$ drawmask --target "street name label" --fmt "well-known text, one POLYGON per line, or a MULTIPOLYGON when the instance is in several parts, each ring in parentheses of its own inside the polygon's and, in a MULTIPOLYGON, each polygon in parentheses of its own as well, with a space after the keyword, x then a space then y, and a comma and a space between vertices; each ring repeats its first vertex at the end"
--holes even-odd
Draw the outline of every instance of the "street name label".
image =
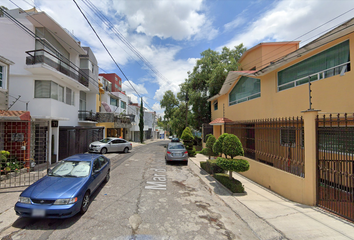
POLYGON ((154 174, 153 173, 152 181, 147 181, 146 184, 145 189, 152 190, 166 190, 166 180, 167 182, 166 173, 166 169, 159 169, 153 168, 154 174))

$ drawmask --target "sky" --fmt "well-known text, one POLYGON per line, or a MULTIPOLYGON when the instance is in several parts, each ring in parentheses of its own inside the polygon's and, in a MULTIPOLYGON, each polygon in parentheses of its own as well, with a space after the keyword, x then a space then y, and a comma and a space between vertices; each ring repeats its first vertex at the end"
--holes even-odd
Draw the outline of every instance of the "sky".
POLYGON ((25 10, 35 6, 39 11, 44 11, 64 28, 71 32, 81 43, 81 45, 90 47, 96 56, 101 73, 115 73, 122 78, 123 89, 133 102, 140 103, 140 98, 143 97, 145 107, 150 111, 156 111, 158 115, 163 116, 160 101, 166 91, 170 90, 176 94, 179 90, 179 86, 188 76, 188 71, 192 72, 197 60, 201 57, 201 53, 208 49, 219 51, 225 46, 231 49, 242 43, 249 49, 262 42, 300 41, 300 47, 306 44, 340 24, 354 17, 354 0, 118 0, 0 0, 0 5, 12 9, 20 7, 25 10), (99 36, 105 47, 101 43, 80 11, 81 9, 99 36))

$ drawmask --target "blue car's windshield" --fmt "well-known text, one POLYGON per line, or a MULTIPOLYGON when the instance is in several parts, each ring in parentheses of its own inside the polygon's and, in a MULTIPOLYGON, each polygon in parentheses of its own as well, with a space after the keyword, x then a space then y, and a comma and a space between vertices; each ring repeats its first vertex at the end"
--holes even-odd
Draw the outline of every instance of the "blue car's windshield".
POLYGON ((90 171, 90 162, 84 161, 63 161, 56 165, 53 169, 53 170, 48 173, 49 176, 62 177, 85 177, 89 175, 90 171))
POLYGON ((103 139, 98 142, 104 143, 107 143, 111 141, 111 139, 107 138, 103 139))

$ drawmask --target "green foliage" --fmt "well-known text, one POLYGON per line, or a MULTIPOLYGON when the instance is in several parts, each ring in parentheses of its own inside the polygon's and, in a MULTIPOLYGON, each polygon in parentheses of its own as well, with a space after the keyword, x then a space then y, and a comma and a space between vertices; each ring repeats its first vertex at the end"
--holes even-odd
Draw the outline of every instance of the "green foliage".
POLYGON ((194 138, 192 132, 189 127, 186 127, 183 132, 181 136, 181 140, 182 139, 185 141, 192 141, 194 138))
POLYGON ((248 171, 250 166, 247 160, 241 159, 230 159, 219 157, 216 160, 216 164, 220 167, 225 170, 237 172, 243 172, 248 171))
POLYGON ((200 152, 202 154, 208 156, 208 149, 207 148, 203 148, 200 152))
POLYGON ((196 151, 195 147, 192 146, 192 149, 187 149, 188 153, 189 158, 190 157, 194 157, 196 155, 196 151))
POLYGON ((7 151, 4 150, 0 151, 0 166, 1 172, 7 172, 16 171, 24 167, 24 163, 19 161, 18 161, 16 157, 10 157, 10 153, 7 151))
POLYGON ((172 129, 172 130, 177 136, 181 136, 186 126, 185 127, 186 111, 186 107, 185 103, 181 103, 174 111, 172 117, 172 118, 170 121, 170 125, 172 129))
POLYGON ((206 169, 206 161, 201 161, 200 163, 200 167, 206 171, 208 172, 206 169))
POLYGON ((143 143, 144 139, 144 130, 143 132, 144 126, 144 113, 143 100, 141 97, 141 101, 140 116, 139 126, 140 134, 140 142, 143 143))
POLYGON ((231 179, 229 179, 228 175, 223 173, 216 173, 215 175, 214 173, 214 178, 217 180, 232 192, 235 193, 244 193, 244 187, 241 182, 233 178, 231 179))
POLYGON ((161 101, 160 102, 161 107, 164 108, 165 108, 164 115, 164 119, 168 121, 172 119, 175 108, 178 106, 179 102, 176 98, 174 94, 171 90, 167 90, 169 91, 166 91, 161 101))
POLYGON ((218 138, 213 146, 213 151, 219 155, 222 155, 223 153, 223 143, 224 139, 228 134, 229 133, 225 133, 223 134, 218 138))
POLYGON ((216 139, 214 135, 210 135, 207 140, 206 144, 207 154, 209 157, 212 156, 216 156, 217 154, 213 152, 213 146, 216 141, 216 139))
POLYGON ((223 141, 222 148, 222 152, 227 156, 231 156, 231 158, 235 157, 236 156, 242 156, 244 155, 244 151, 242 145, 242 144, 238 137, 232 134, 228 134, 224 139, 223 141))

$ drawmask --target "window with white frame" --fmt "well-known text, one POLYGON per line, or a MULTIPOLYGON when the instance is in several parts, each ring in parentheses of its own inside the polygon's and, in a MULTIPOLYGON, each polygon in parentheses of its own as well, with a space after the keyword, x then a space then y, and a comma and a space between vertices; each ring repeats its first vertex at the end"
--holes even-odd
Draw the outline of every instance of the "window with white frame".
POLYGON ((126 102, 122 101, 121 102, 121 107, 122 109, 126 109, 126 102))
POLYGON ((283 70, 278 72, 278 91, 280 91, 301 85, 309 82, 310 81, 314 81, 330 77, 336 75, 343 74, 348 71, 350 71, 350 55, 349 40, 348 40, 326 50, 300 62, 283 70))
POLYGON ((59 101, 64 102, 64 87, 52 81, 48 80, 35 80, 35 98, 49 98, 54 99, 59 101))
POLYGON ((215 100, 213 103, 214 107, 214 111, 218 110, 218 100, 215 100))
POLYGON ((74 105, 74 90, 73 92, 70 88, 66 87, 66 103, 70 105, 74 105))
POLYGON ((229 105, 232 105, 251 100, 257 98, 261 96, 260 89, 260 79, 250 78, 251 77, 242 76, 237 83, 230 93, 229 96, 229 105))
POLYGON ((118 99, 111 97, 110 98, 110 105, 114 106, 118 106, 118 99))

